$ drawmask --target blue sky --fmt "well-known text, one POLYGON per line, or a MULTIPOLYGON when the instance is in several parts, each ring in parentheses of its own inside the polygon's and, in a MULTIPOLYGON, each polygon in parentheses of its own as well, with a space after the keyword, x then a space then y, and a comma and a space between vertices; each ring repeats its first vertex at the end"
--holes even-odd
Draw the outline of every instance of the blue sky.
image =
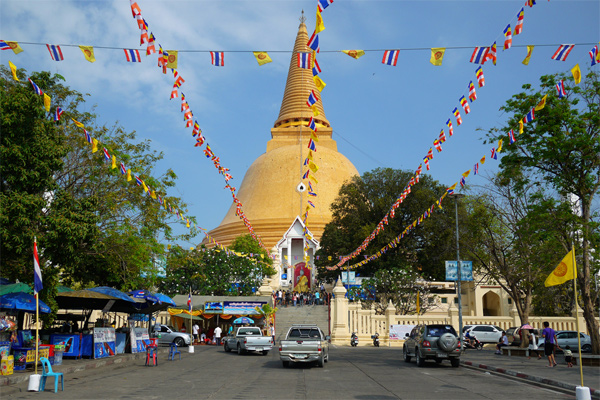
MULTIPOLYGON (((462 113, 463 123, 459 128, 453 118, 454 134, 432 160, 430 174, 439 181, 450 186, 483 155, 489 156, 490 146, 482 143, 483 130, 502 125, 508 118, 498 108, 525 83, 537 84, 540 75, 568 71, 578 62, 584 73, 588 70, 590 44, 576 46, 565 62, 550 59, 558 44, 597 43, 600 39, 600 1, 538 0, 533 8, 526 7, 523 33, 513 37, 513 48, 502 52, 503 30, 509 22, 513 28, 524 1, 467 1, 337 0, 322 13, 326 29, 320 35, 322 53, 317 57, 327 86, 321 96, 339 151, 351 160, 361 174, 379 166, 415 170, 445 124, 472 79, 477 66, 468 62, 474 46, 488 46, 498 40, 498 64, 483 66, 486 86, 479 89, 469 115, 462 113), (467 47, 447 50, 441 68, 429 64, 430 47, 467 47), (384 49, 401 49, 396 68, 381 64, 384 49), (338 51, 344 49, 372 50, 357 61, 338 51), (526 54, 525 45, 536 45, 529 66, 521 64, 526 54)), ((111 125, 116 121, 128 131, 136 131, 139 138, 152 140, 152 148, 165 153, 158 169, 172 168, 179 176, 177 187, 168 193, 182 197, 189 205, 188 215, 197 216, 198 225, 209 230, 218 226, 231 204, 231 196, 221 176, 198 148, 182 120, 179 99, 169 100, 173 76, 161 74, 154 56, 143 57, 142 63, 127 63, 122 50, 102 49, 98 46, 139 49, 139 32, 127 1, 62 1, 2 0, 0 4, 0 39, 20 42, 24 52, 15 56, 11 51, 0 51, 1 64, 7 65, 9 60, 28 71, 46 70, 63 75, 68 86, 90 95, 86 107, 90 110, 95 104, 100 123, 111 125), (96 63, 87 63, 78 47, 63 46, 64 62, 52 61, 45 46, 23 42, 95 46, 96 63)), ((250 164, 265 151, 271 128, 278 116, 301 11, 305 11, 309 33, 314 29, 316 0, 230 1, 141 1, 137 2, 156 39, 165 49, 206 51, 202 52, 179 52, 179 72, 186 81, 182 88, 210 146, 233 176, 232 186, 239 187, 250 164), (210 62, 209 50, 225 51, 225 67, 213 67, 210 62), (274 62, 259 68, 251 51, 268 51, 274 62)), ((494 166, 489 160, 479 172, 494 172, 494 166)), ((471 177, 469 183, 484 184, 482 177, 471 177)))

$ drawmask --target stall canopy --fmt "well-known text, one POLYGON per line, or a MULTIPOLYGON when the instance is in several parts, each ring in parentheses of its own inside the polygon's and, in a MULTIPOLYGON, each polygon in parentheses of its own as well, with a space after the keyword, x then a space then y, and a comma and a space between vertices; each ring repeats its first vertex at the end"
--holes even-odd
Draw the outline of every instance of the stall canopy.
POLYGON ((33 291, 30 286, 24 283, 14 283, 10 284, 0 284, 0 295, 3 295, 11 293, 16 293, 20 292, 32 294, 34 292, 33 291))
MULTIPOLYGON (((18 292, 14 293, 10 293, 0 296, 0 309, 7 310, 23 311, 32 313, 36 313, 36 300, 34 296, 30 294, 23 292, 18 292)), ((42 313, 50 313, 50 307, 43 302, 44 301, 39 300, 39 311, 42 313)))
POLYGON ((139 312, 135 305, 135 300, 124 294, 126 300, 121 296, 117 297, 89 289, 81 290, 57 293, 56 300, 60 309, 81 310, 103 310, 105 311, 130 313, 139 312))
POLYGON ((138 303, 135 305, 139 313, 146 314, 152 314, 152 313, 167 309, 169 307, 175 306, 174 301, 166 295, 158 293, 153 293, 147 290, 137 290, 127 293, 135 299, 143 300, 143 303, 138 303))

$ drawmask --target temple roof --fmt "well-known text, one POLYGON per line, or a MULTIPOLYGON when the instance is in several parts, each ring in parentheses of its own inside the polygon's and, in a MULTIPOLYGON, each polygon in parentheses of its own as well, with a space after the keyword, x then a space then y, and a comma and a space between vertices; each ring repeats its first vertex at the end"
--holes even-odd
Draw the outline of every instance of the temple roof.
MULTIPOLYGON (((298 68, 298 58, 297 54, 300 52, 313 52, 306 45, 309 39, 306 26, 303 21, 299 27, 292 55, 285 89, 280 111, 279 116, 274 125, 274 128, 282 128, 302 125, 306 126, 308 121, 313 114, 311 110, 306 103, 312 89, 315 91, 321 99, 321 94, 317 89, 313 80, 312 69, 298 68)), ((323 126, 330 127, 330 124, 325 115, 322 100, 319 100, 316 104, 319 113, 318 117, 314 117, 315 121, 323 126)))

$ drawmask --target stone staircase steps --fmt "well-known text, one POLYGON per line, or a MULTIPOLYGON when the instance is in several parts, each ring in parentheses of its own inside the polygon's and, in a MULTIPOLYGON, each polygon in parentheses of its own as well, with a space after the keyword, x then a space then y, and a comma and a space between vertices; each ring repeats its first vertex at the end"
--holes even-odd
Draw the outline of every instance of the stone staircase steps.
POLYGON ((279 306, 275 316, 275 325, 276 341, 284 339, 285 335, 292 324, 316 324, 323 331, 325 335, 329 335, 328 306, 323 305, 303 306, 287 306, 289 307, 279 306))

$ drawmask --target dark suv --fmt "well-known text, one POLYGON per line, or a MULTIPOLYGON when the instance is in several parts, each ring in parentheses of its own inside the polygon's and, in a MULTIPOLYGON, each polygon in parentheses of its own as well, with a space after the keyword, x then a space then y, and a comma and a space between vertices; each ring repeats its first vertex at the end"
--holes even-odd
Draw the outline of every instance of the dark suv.
POLYGON ((416 359, 417 366, 422 367, 426 359, 432 359, 439 363, 445 359, 449 359, 451 363, 452 367, 459 367, 460 363, 460 356, 461 344, 455 330, 451 325, 435 324, 429 325, 418 325, 413 328, 410 334, 406 334, 403 350, 404 361, 409 363, 413 355, 416 359))

